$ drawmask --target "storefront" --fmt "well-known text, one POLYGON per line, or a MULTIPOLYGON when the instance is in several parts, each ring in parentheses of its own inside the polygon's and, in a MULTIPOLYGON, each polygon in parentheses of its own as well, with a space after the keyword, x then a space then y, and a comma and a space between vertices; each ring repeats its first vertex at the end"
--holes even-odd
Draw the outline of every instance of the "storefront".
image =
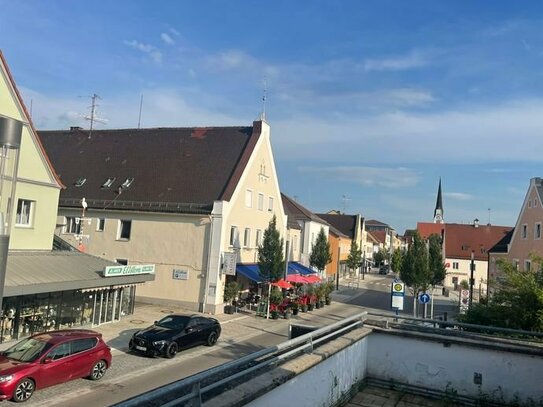
POLYGON ((120 266, 106 260, 76 252, 58 252, 36 253, 10 253, 8 260, 5 294, 0 322, 0 342, 17 339, 39 332, 61 329, 81 327, 91 327, 120 320, 122 316, 132 314, 134 310, 134 302, 137 285, 154 279, 154 267, 148 267, 140 274, 141 266, 120 266), (121 271, 113 274, 106 272, 112 269, 121 271))

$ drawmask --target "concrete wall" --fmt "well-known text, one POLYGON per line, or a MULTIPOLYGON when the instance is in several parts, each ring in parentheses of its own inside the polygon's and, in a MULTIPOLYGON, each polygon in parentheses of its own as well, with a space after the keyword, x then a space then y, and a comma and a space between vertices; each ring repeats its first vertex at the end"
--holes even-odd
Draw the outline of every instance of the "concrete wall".
POLYGON ((469 341, 464 340, 464 344, 453 343, 445 347, 442 341, 375 333, 369 336, 367 364, 367 374, 371 377, 444 391, 448 388, 457 391, 459 395, 478 397, 483 393, 499 398, 502 394, 506 400, 512 400, 517 393, 523 401, 530 397, 536 400, 543 396, 543 388, 540 381, 540 374, 543 369, 543 359, 539 356, 533 356, 520 353, 507 352, 479 346, 470 346, 469 341), (474 373, 482 374, 482 384, 478 385, 474 383, 474 373))
POLYGON ((368 338, 364 338, 339 351, 312 368, 296 376, 287 382, 254 401, 247 404, 248 407, 276 406, 284 405, 295 406, 332 406, 341 399, 350 391, 352 387, 361 382, 366 376, 366 360, 368 352, 368 338))

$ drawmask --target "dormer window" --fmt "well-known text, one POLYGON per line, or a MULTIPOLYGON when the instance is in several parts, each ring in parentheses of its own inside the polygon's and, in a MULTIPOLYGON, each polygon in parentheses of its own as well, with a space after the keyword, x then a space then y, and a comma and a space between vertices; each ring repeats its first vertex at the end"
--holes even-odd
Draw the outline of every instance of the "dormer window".
POLYGON ((110 188, 116 179, 115 177, 109 177, 106 182, 100 187, 103 189, 110 188))
POLYGON ((125 189, 130 187, 134 180, 134 178, 133 177, 129 177, 122 183, 121 188, 125 189))
POLYGON ((78 178, 74 185, 76 186, 74 187, 80 187, 84 185, 86 181, 86 178, 82 177, 78 178))

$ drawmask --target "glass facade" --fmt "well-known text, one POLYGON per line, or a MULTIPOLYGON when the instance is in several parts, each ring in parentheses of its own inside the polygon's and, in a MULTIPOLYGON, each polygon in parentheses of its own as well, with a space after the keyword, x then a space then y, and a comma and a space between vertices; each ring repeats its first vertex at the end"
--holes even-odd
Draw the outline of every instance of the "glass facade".
POLYGON ((118 320, 123 316, 132 314, 134 310, 135 286, 90 290, 76 290, 28 295, 15 297, 5 297, 3 303, 3 308, 0 320, 0 343, 6 341, 17 339, 40 332, 61 329, 81 327, 85 326, 90 327, 118 320))

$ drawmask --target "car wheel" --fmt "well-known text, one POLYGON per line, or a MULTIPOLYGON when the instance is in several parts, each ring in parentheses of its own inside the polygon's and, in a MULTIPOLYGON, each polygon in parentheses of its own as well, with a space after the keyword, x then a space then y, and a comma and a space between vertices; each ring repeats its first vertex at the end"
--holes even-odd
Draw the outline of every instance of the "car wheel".
POLYGON ((13 394, 13 398, 12 398, 14 402, 24 402, 31 398, 31 397, 34 392, 35 388, 35 384, 33 380, 28 378, 25 378, 19 382, 16 387, 13 394))
POLYGON ((218 337, 218 335, 216 331, 212 331, 209 335, 207 339, 206 344, 208 346, 213 346, 217 343, 218 337))
POLYGON ((165 356, 170 359, 174 357, 175 357, 176 354, 178 349, 177 344, 174 342, 173 342, 168 345, 168 346, 165 353, 165 356))
POLYGON ((99 380, 105 375, 107 368, 107 364, 104 360, 100 360, 94 364, 92 368, 91 373, 88 377, 91 380, 95 380, 93 381, 99 380))

